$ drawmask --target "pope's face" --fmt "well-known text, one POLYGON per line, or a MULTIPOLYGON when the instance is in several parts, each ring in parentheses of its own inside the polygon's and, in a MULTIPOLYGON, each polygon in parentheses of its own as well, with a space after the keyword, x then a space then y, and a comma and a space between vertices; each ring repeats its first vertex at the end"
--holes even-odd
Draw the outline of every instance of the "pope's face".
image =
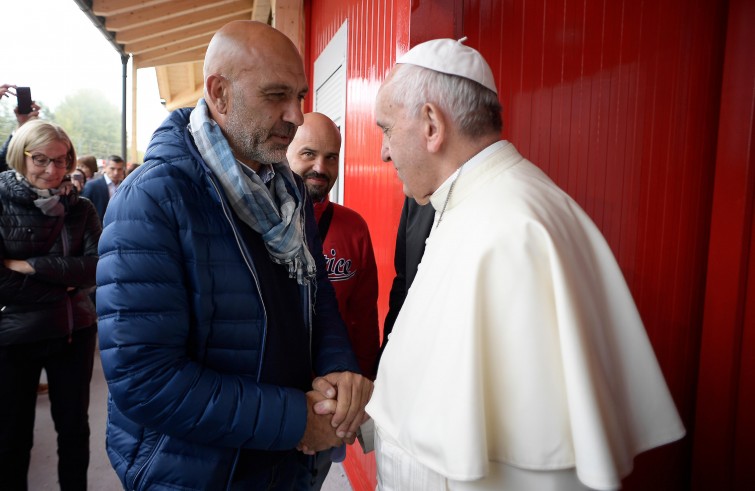
POLYGON ((413 198, 420 204, 428 204, 430 196, 434 191, 432 168, 427 161, 427 149, 422 143, 422 128, 418 117, 409 116, 403 106, 393 102, 392 93, 394 86, 388 83, 383 86, 378 94, 375 108, 376 122, 383 132, 381 151, 382 160, 393 164, 403 184, 403 190, 406 195, 413 198))

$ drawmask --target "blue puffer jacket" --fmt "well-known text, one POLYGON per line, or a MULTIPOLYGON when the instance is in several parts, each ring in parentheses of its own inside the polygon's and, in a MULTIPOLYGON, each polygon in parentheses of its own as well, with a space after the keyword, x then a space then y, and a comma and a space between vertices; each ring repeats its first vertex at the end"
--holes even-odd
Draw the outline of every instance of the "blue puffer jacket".
MULTIPOLYGON (((258 383, 266 332, 266 317, 252 258, 244 244, 219 183, 199 155, 187 128, 190 109, 176 111, 157 129, 141 167, 126 179, 108 205, 99 251, 97 302, 102 363, 110 389, 107 448, 110 459, 126 490, 226 490, 241 448, 272 450, 293 449, 301 439, 306 423, 306 395, 299 390, 258 383)), ((301 306, 309 323, 314 374, 320 375, 336 371, 358 371, 325 269, 311 204, 306 208, 307 240, 318 268, 316 293, 302 287, 301 306)))

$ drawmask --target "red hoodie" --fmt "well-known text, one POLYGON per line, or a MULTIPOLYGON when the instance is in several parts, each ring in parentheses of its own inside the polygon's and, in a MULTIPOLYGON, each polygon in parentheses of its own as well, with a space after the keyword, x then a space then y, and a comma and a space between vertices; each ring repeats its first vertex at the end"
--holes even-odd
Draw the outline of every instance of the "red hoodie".
MULTIPOLYGON (((329 279, 334 287, 341 315, 347 327, 349 337, 363 375, 374 381, 379 347, 379 333, 377 309, 378 289, 377 269, 368 226, 364 219, 356 212, 333 202, 333 216, 323 244, 323 250, 329 279)), ((330 202, 327 197, 320 202, 314 203, 315 218, 318 222, 330 202)))

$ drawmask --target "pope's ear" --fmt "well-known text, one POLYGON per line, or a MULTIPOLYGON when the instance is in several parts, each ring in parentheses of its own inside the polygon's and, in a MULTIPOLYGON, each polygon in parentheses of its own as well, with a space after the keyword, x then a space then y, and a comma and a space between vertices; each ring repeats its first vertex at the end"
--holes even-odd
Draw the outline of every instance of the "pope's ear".
POLYGON ((228 111, 229 88, 227 79, 220 75, 212 74, 207 77, 205 84, 205 90, 207 97, 207 103, 213 107, 219 114, 224 114, 228 111))
POLYGON ((429 152, 434 153, 439 151, 446 136, 447 126, 447 120, 445 116, 438 106, 433 103, 425 103, 420 110, 420 116, 422 124, 423 135, 429 152))

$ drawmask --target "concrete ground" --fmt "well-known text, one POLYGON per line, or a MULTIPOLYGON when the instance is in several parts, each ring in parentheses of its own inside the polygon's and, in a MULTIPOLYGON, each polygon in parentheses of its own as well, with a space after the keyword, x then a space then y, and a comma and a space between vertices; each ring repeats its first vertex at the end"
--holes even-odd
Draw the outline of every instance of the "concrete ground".
MULTIPOLYGON (((105 437, 107 386, 103 376, 99 356, 95 356, 94 372, 91 387, 91 398, 89 414, 91 432, 90 455, 90 464, 88 474, 88 490, 93 491, 120 491, 122 488, 108 460, 105 449, 105 437)), ((37 404, 34 442, 29 473, 28 490, 33 491, 52 491, 60 489, 57 482, 57 457, 56 436, 50 414, 49 400, 46 394, 38 396, 37 404)), ((351 491, 352 489, 340 463, 332 467, 323 487, 323 491, 351 491)))

